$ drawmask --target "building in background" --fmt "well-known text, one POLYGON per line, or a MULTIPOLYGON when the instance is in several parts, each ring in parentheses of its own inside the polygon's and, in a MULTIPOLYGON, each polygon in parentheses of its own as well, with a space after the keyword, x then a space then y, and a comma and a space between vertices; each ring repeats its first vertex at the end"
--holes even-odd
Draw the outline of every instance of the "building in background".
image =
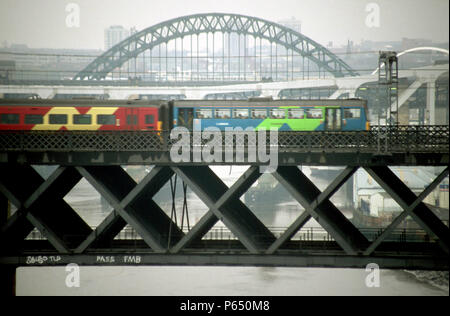
POLYGON ((118 43, 125 39, 131 35, 131 30, 127 30, 122 26, 118 25, 114 25, 107 28, 104 32, 104 48, 106 52, 108 50, 118 43))
POLYGON ((299 33, 301 33, 301 21, 296 19, 295 17, 291 17, 293 18, 289 19, 278 21, 278 23, 295 31, 299 33))
POLYGON ((70 79, 79 71, 86 67, 90 62, 103 53, 101 50, 87 49, 64 49, 42 48, 30 48, 26 45, 20 44, 12 44, 8 47, 0 48, 0 58, 3 62, 2 70, 2 80, 18 81, 23 80, 63 80, 70 79), (5 64, 9 60, 9 66, 5 64), (14 63, 14 69, 11 67, 14 63))

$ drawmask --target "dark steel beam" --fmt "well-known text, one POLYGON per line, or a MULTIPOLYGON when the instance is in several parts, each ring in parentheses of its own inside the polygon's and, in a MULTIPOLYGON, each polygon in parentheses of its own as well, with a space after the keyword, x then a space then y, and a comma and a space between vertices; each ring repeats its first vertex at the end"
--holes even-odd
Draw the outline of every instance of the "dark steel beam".
POLYGON ((0 257, 0 272, 4 267, 12 264, 22 266, 64 266, 70 263, 75 263, 82 266, 127 266, 166 265, 189 266, 264 266, 287 267, 315 267, 338 268, 350 268, 365 269, 368 264, 375 263, 382 269, 439 270, 448 271, 448 257, 439 257, 427 255, 412 256, 397 254, 390 254, 374 257, 339 255, 289 254, 265 255, 236 253, 232 254, 216 254, 212 253, 194 254, 183 253, 175 254, 123 253, 116 253, 94 252, 90 254, 76 255, 61 255, 56 263, 49 260, 42 263, 38 262, 30 262, 30 256, 8 257, 0 257), (105 262, 105 257, 113 257, 115 261, 105 262))
POLYGON ((180 167, 173 168, 177 174, 182 177, 184 181, 196 194, 225 225, 251 253, 258 253, 264 250, 267 245, 276 239, 273 235, 259 220, 237 197, 246 187, 251 185, 259 176, 257 167, 252 167, 239 179, 237 184, 230 190, 212 171, 209 167, 202 166, 194 167, 180 167))
POLYGON ((42 183, 24 203, 23 206, 27 211, 27 219, 42 232, 45 237, 57 248, 65 248, 67 252, 71 248, 76 247, 93 231, 84 221, 63 199, 66 194, 80 181, 81 176, 74 167, 59 167, 42 183))
POLYGON ((311 203, 306 207, 304 212, 300 215, 276 241, 270 246, 266 253, 268 254, 272 254, 278 249, 287 241, 291 239, 311 218, 311 214, 316 211, 316 210, 323 202, 327 200, 355 173, 358 168, 354 167, 347 167, 335 178, 333 182, 329 184, 327 188, 311 203))
MULTIPOLYGON (((184 235, 176 225, 152 199, 152 198, 167 181, 173 173, 168 167, 156 167, 142 180, 143 182, 137 185, 134 181, 121 167, 113 166, 108 167, 76 167, 80 172, 110 204, 125 221, 126 223, 130 224, 152 249, 157 252, 166 252, 169 241, 168 233, 170 228, 172 232, 170 243, 176 243, 184 235)), ((103 224, 100 232, 111 227, 111 223, 117 220, 113 217, 108 217, 103 224)), ((84 251, 88 245, 88 241, 77 251, 84 251)), ((90 242, 94 241, 93 237, 90 237, 90 242)), ((119 227, 122 222, 118 222, 119 227)), ((110 232, 118 230, 115 229, 110 232)))
POLYGON ((261 175, 258 170, 258 167, 253 166, 248 169, 214 204, 213 208, 209 210, 191 230, 181 239, 179 243, 170 250, 173 253, 177 253, 194 241, 201 239, 219 220, 212 209, 218 209, 225 204, 233 200, 238 199, 242 196, 261 175))
POLYGON ((3 187, 10 186, 15 192, 8 193, 14 196, 22 196, 15 199, 19 205, 19 209, 2 229, 2 233, 3 237, 13 244, 22 241, 31 231, 35 227, 39 230, 58 251, 62 253, 68 253, 71 248, 75 247, 91 232, 90 228, 62 198, 77 184, 81 177, 73 167, 60 167, 54 171, 50 177, 44 181, 31 167, 28 168, 12 168, 8 176, 3 187), (18 188, 16 177, 25 171, 26 172, 21 179, 30 179, 31 183, 22 184, 21 188, 18 188), (28 193, 28 197, 21 201, 28 193), (34 191, 30 190, 34 187, 34 191))
MULTIPOLYGON (((316 205, 314 201, 320 196, 321 192, 297 167, 279 167, 273 175, 311 215, 337 242, 348 255, 355 255, 361 252, 367 247, 368 241, 356 227, 328 200, 323 197, 319 199, 323 202, 316 205), (311 208, 310 205, 315 205, 315 208, 311 208)), ((336 180, 335 185, 342 184, 344 180, 355 171, 351 168, 347 168, 336 180)), ((332 193, 337 187, 334 188, 330 187, 327 194, 332 193)))
POLYGON ((9 201, 5 196, 5 195, 1 193, 1 189, 0 191, 0 228, 6 223, 10 215, 9 205, 9 201))
POLYGON ((170 253, 178 253, 188 246, 193 242, 201 240, 201 239, 219 220, 212 210, 209 210, 206 214, 202 216, 200 220, 195 224, 189 232, 184 235, 179 242, 170 249, 170 253))
MULTIPOLYGON (((365 169, 378 183, 414 220, 420 226, 431 236, 436 236, 443 250, 448 253, 449 239, 449 229, 424 203, 418 200, 417 196, 412 191, 386 166, 384 167, 381 166, 377 167, 366 167, 365 169)), ((448 174, 448 169, 444 172, 448 174)))
MULTIPOLYGON (((185 166, 200 165, 230 165, 229 161, 207 163, 205 162, 193 163, 176 163, 172 162, 168 153, 164 152, 155 153, 142 151, 104 152, 97 151, 75 152, 59 152, 51 151, 47 152, 26 151, 22 152, 11 152, 0 154, 0 165, 5 165, 16 164, 24 161, 28 164, 41 165, 51 165, 74 166, 131 165, 185 166)), ((329 152, 309 150, 304 152, 279 152, 278 157, 278 165, 283 166, 309 165, 314 166, 394 166, 446 166, 450 164, 449 152, 397 152, 381 155, 374 152, 370 153, 330 150, 329 152)), ((261 165, 265 164, 258 161, 253 163, 245 162, 237 162, 231 164, 235 165, 261 165)))
POLYGON ((74 253, 80 254, 85 252, 89 247, 104 248, 108 248, 112 241, 125 227, 127 223, 120 215, 116 210, 113 210, 102 222, 74 251, 74 253))
POLYGON ((58 168, 45 182, 30 165, 11 165, 2 172, 2 185, 0 189, 7 190, 6 194, 13 203, 17 203, 18 210, 1 229, 2 246, 6 249, 19 249, 18 244, 32 231, 34 227, 38 228, 41 232, 57 250, 67 254, 70 247, 75 245, 78 240, 86 238, 90 229, 79 217, 61 198, 80 180, 73 168, 58 168))
POLYGON ((413 210, 438 186, 449 173, 449 169, 448 167, 442 171, 440 175, 418 196, 417 199, 400 214, 394 220, 372 244, 368 247, 364 253, 364 255, 371 255, 375 250, 394 230, 410 213, 413 210))

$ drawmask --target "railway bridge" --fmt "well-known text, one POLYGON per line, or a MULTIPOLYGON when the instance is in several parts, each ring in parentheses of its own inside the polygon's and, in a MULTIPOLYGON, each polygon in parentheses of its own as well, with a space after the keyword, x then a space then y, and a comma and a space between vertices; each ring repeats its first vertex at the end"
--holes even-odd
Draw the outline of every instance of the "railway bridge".
MULTIPOLYGON (((3 286, 10 290, 16 267, 65 265, 72 263, 83 265, 239 265, 364 268, 368 263, 376 263, 382 268, 395 268, 448 270, 449 228, 422 201, 448 175, 449 151, 449 126, 374 126, 367 132, 279 132, 277 142, 268 142, 270 135, 252 141, 244 137, 236 137, 231 145, 233 161, 223 159, 229 147, 222 137, 213 150, 223 149, 213 161, 173 161, 170 153, 177 143, 168 132, 94 132, 0 131, 0 260, 3 286), (363 168, 404 210, 389 226, 370 232, 356 227, 329 199, 359 168, 363 168), (259 146, 268 151, 277 149, 278 166, 272 175, 306 209, 290 226, 276 232, 265 226, 239 198, 261 177, 260 167, 269 163, 258 155, 255 162, 249 160, 252 149, 259 146), (203 202, 210 210, 191 227, 180 225, 165 213, 152 198, 176 174, 203 202), (100 225, 92 228, 62 199, 82 178, 86 179, 113 208, 100 225), (391 166, 441 166, 443 170, 418 196, 391 170, 391 166), (323 192, 300 170, 300 165, 346 166, 323 192), (248 169, 230 188, 210 169, 211 165, 249 165, 248 169), (154 165, 153 169, 137 184, 121 165, 154 165), (323 228, 321 238, 299 238, 306 222, 313 217, 323 228), (402 231, 400 239, 398 225, 408 216, 418 224, 420 232, 402 231), (55 170, 46 180, 36 172, 32 165, 58 165, 55 170), (220 220, 227 228, 214 238, 206 238, 213 227, 220 220), (124 227, 133 231, 132 237, 123 238, 124 227), (16 205, 17 211, 9 215, 8 204, 16 205), (36 228, 40 238, 32 238, 36 228), (240 149, 243 159, 236 159, 240 149)), ((189 159, 193 158, 196 151, 211 151, 210 143, 203 141, 189 148, 189 159)))

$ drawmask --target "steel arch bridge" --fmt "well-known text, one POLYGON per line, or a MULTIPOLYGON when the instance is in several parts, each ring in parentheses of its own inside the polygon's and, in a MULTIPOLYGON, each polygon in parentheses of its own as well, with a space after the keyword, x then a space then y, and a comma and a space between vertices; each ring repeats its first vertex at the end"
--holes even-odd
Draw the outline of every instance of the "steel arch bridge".
MULTIPOLYGON (((72 79, 77 80, 101 80, 106 78, 109 73, 144 52, 165 43, 188 36, 213 33, 229 34, 236 33, 240 36, 252 36, 260 39, 260 44, 263 39, 273 44, 283 46, 288 51, 294 52, 314 63, 321 70, 329 73, 336 77, 357 76, 356 72, 343 61, 324 47, 311 39, 291 29, 269 21, 254 17, 232 14, 211 13, 191 15, 177 18, 157 24, 132 35, 116 45, 94 60, 72 79)), ((255 49, 255 60, 256 58, 256 47, 255 49)))

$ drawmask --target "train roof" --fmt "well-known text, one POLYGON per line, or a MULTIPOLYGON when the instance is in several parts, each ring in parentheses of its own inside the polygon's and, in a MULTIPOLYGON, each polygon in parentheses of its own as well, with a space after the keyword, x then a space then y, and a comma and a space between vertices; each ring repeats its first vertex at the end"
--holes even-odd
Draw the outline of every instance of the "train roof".
POLYGON ((269 100, 263 99, 259 100, 258 98, 250 100, 177 100, 173 101, 174 107, 199 107, 203 106, 208 107, 266 107, 293 106, 367 106, 367 101, 363 99, 326 99, 304 100, 291 100, 287 99, 279 100, 269 100))
MULTIPOLYGON (((287 99, 279 100, 270 100, 262 98, 257 98, 250 100, 178 100, 170 101, 176 107, 266 107, 293 106, 367 106, 367 101, 363 99, 327 99, 305 100, 291 100, 287 99)), ((76 106, 83 107, 110 107, 114 106, 127 107, 159 107, 168 103, 169 101, 163 100, 125 100, 127 99, 113 100, 83 99, 60 100, 50 99, 0 99, 0 106, 5 106, 56 107, 72 107, 76 106)))
POLYGON ((87 99, 56 100, 54 99, 0 99, 0 106, 19 106, 42 107, 93 107, 91 106, 100 107, 118 107, 116 106, 125 107, 158 107, 162 105, 167 104, 167 101, 157 100, 126 100, 122 99, 118 100, 109 100, 87 99))

